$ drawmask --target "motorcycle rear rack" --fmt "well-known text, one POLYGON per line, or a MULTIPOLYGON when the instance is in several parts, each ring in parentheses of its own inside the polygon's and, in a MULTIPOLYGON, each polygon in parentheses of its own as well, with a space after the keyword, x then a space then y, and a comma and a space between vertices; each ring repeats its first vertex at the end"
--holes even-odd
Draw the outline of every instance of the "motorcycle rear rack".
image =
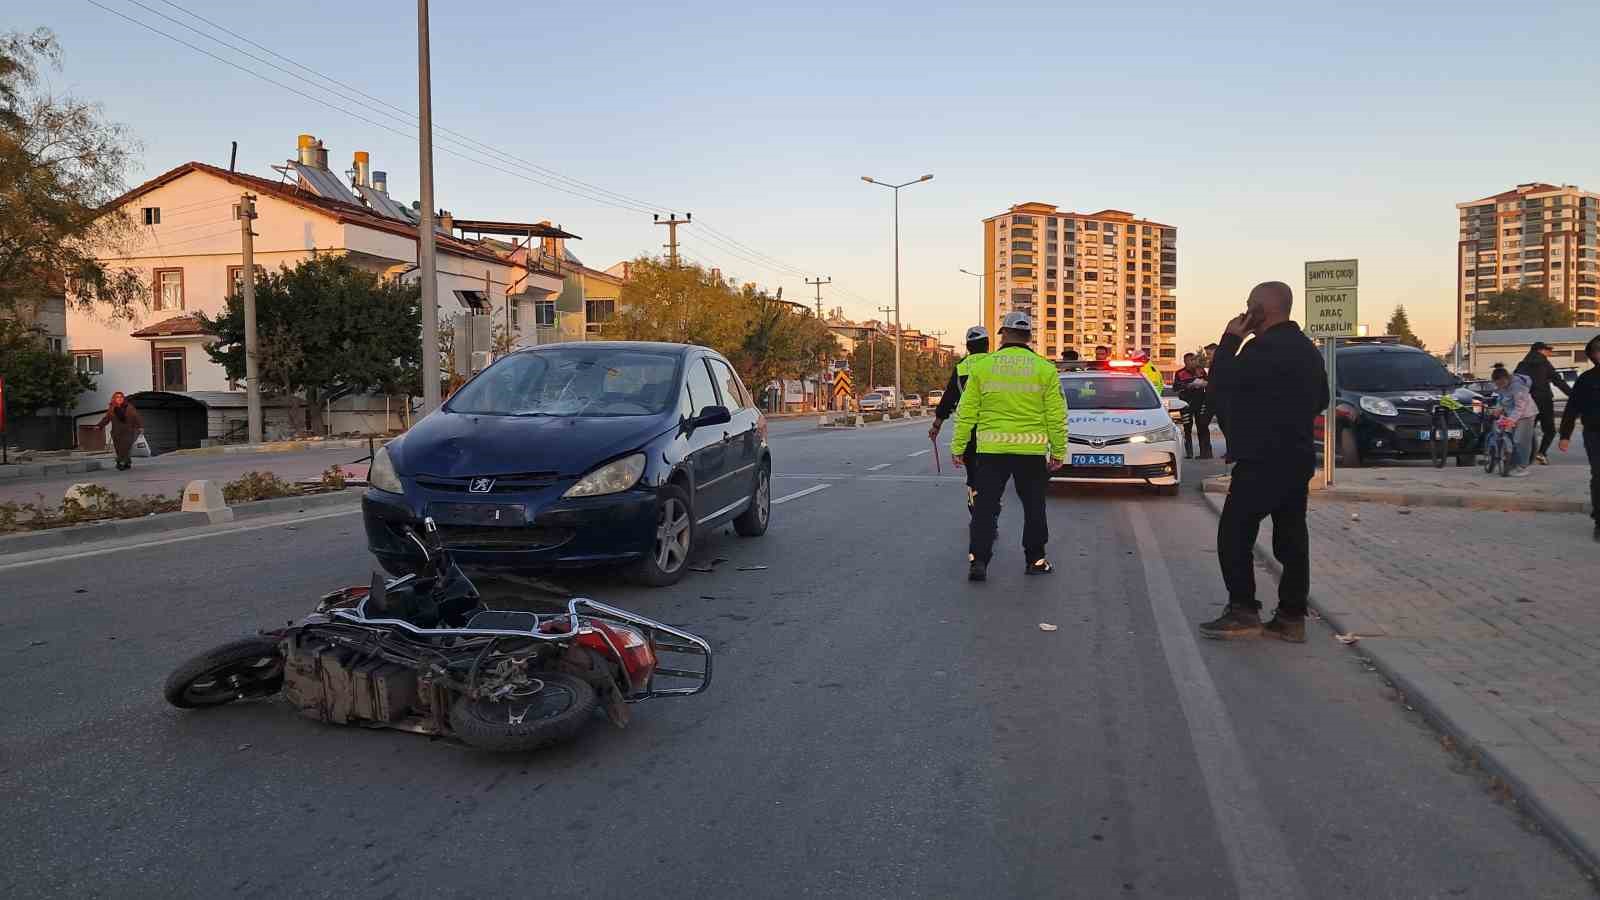
MULTIPOLYGON (((593 617, 618 621, 635 627, 643 632, 659 663, 654 674, 643 690, 626 697, 629 702, 668 696, 687 696, 703 692, 711 683, 713 654, 709 643, 696 635, 637 614, 583 597, 574 598, 569 601, 566 614, 567 630, 559 632, 542 632, 536 626, 532 629, 466 628, 425 628, 397 618, 368 618, 365 613, 367 596, 353 609, 332 609, 327 615, 355 624, 394 627, 419 636, 435 638, 465 637, 515 638, 551 642, 569 641, 577 637, 584 627, 583 619, 593 617), (704 658, 703 668, 699 671, 659 665, 662 653, 700 656, 704 658), (654 688, 656 676, 699 682, 691 686, 678 688, 654 688)), ((599 631, 619 660, 622 655, 604 631, 599 631)), ((559 620, 559 616, 539 617, 539 623, 559 620)))

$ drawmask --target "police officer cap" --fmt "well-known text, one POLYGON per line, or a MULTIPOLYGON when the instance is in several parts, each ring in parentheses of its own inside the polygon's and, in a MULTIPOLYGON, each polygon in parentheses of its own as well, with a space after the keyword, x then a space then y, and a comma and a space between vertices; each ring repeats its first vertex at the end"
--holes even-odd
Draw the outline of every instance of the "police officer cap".
POLYGON ((965 335, 965 341, 969 343, 974 341, 987 340, 991 337, 987 329, 982 325, 975 325, 968 329, 965 335))
POLYGON ((1011 330, 1029 332, 1033 330, 1033 322, 1030 316, 1024 312, 1017 311, 1008 313, 1004 318, 1001 325, 1002 330, 1011 330))

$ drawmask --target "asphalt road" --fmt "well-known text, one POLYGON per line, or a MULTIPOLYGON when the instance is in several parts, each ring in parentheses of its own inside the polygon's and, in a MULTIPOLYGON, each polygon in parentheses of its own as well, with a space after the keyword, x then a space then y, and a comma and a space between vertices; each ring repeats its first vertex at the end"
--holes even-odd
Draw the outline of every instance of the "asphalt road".
POLYGON ((0 570, 0 797, 0 895, 19 897, 541 896, 790 897, 1556 898, 1593 896, 1588 878, 1459 759, 1348 649, 1315 622, 1310 644, 1198 642, 1192 628, 1223 602, 1213 551, 1215 521, 1194 490, 1174 499, 1126 490, 1064 490, 1050 499, 1054 578, 1024 577, 1018 503, 1007 499, 989 583, 966 583, 963 489, 948 467, 935 476, 923 423, 834 432, 786 422, 773 426, 778 506, 765 538, 708 537, 700 553, 728 561, 669 590, 635 589, 604 573, 566 579, 568 588, 703 633, 718 651, 716 684, 703 696, 641 704, 626 731, 596 721, 576 743, 529 756, 494 756, 416 735, 318 725, 274 700, 190 713, 165 707, 159 684, 180 660, 219 642, 303 614, 327 588, 367 581, 370 565, 354 513, 0 570))

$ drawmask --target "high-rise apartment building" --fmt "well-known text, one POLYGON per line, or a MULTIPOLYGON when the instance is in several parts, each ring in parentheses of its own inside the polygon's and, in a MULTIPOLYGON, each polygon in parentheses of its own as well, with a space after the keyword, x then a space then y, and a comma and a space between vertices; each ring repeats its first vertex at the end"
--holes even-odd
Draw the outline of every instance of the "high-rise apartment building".
POLYGON ((1147 350, 1159 368, 1169 372, 1177 368, 1176 228, 1112 209, 1089 214, 1058 211, 1055 205, 1034 202, 1015 205, 1005 212, 984 220, 984 278, 983 321, 993 330, 1010 310, 1024 310, 1036 319, 1034 350, 1054 360, 1069 347, 1091 360, 1095 346, 1105 345, 1118 355, 1137 350, 1147 350))
POLYGON ((1574 187, 1531 182, 1480 200, 1457 204, 1459 219, 1458 254, 1458 340, 1472 334, 1476 308, 1487 296, 1500 291, 1519 288, 1535 290, 1574 311, 1576 326, 1597 325, 1597 253, 1600 249, 1596 212, 1600 212, 1600 195, 1574 187))

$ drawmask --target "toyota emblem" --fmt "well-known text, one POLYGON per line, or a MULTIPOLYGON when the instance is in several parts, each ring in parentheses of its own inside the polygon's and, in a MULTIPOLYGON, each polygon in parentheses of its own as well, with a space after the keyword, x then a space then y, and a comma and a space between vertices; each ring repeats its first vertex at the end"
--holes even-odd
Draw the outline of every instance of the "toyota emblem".
POLYGON ((1107 441, 1100 439, 1094 439, 1090 441, 1091 446, 1097 448, 1102 448, 1106 445, 1107 441))
POLYGON ((491 492, 495 480, 491 478, 474 478, 470 483, 468 489, 472 493, 487 493, 491 492))

